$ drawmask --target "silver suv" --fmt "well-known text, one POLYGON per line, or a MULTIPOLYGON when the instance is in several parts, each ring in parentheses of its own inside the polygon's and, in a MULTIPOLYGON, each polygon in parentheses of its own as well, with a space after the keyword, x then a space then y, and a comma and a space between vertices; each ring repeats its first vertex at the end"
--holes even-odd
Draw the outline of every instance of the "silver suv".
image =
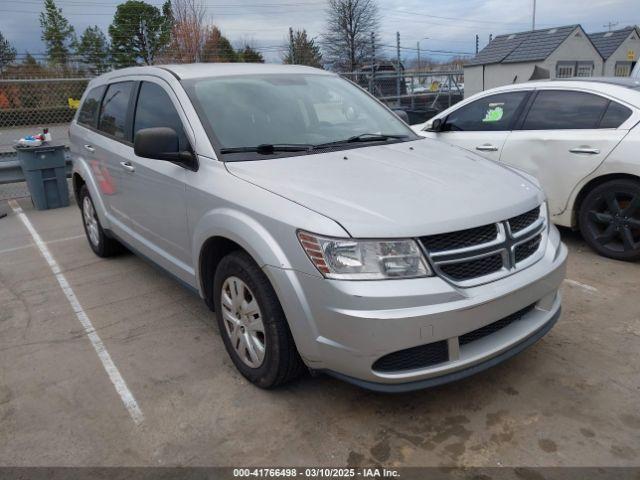
POLYGON ((214 312, 227 350, 238 370, 253 383, 266 389, 291 380, 307 367, 377 391, 403 391, 431 386, 462 378, 505 360, 535 342, 550 330, 560 314, 559 286, 564 276, 567 251, 549 221, 544 196, 534 178, 438 141, 418 137, 394 113, 358 87, 336 75, 307 67, 245 64, 199 64, 132 68, 111 72, 91 81, 70 129, 74 187, 89 242, 96 255, 107 257, 126 247, 157 264, 200 295, 214 312))

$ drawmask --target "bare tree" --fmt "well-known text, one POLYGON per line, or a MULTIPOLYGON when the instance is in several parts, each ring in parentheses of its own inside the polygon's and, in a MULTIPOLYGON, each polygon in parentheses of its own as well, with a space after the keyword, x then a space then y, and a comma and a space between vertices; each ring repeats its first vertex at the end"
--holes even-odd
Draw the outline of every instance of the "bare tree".
POLYGON ((371 56, 371 33, 378 30, 380 23, 380 18, 377 4, 375 0, 328 0, 326 32, 321 36, 325 59, 332 65, 333 69, 346 69, 354 71, 371 56))
POLYGON ((205 6, 198 0, 172 0, 172 7, 173 23, 171 35, 171 41, 168 50, 167 55, 171 61, 178 63, 191 63, 200 61, 203 48, 207 34, 207 27, 204 21, 206 10, 205 6))

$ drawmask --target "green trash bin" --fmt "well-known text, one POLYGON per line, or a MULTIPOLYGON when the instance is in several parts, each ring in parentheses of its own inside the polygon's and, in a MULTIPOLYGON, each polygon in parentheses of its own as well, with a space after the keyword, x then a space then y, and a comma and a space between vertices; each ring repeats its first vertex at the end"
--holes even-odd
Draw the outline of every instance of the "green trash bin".
POLYGON ((16 146, 15 149, 29 189, 33 203, 36 209, 43 210, 64 207, 69 205, 69 194, 66 173, 65 146, 45 144, 37 147, 28 147, 16 146))

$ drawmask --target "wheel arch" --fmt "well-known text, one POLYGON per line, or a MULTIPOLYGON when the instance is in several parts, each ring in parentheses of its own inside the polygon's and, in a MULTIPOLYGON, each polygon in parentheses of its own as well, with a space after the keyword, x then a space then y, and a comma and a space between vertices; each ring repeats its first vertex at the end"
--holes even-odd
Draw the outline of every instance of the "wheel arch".
POLYGON ((197 252, 193 262, 196 267, 196 279, 200 294, 210 308, 215 308, 212 296, 213 277, 220 261, 226 255, 234 251, 239 250, 246 252, 256 263, 260 268, 270 265, 286 268, 290 266, 289 261, 280 245, 267 229, 256 220, 244 213, 229 209, 222 209, 208 213, 202 218, 194 231, 194 243, 193 252, 197 252))
POLYGON ((640 177, 634 174, 618 173, 611 173, 609 174, 602 175, 588 181, 578 192, 573 203, 571 214, 572 215, 572 219, 571 223, 573 228, 579 228, 579 213, 583 202, 587 195, 595 188, 602 184, 612 180, 618 180, 622 179, 633 180, 640 183, 640 177))
POLYGON ((87 185, 84 179, 78 172, 74 172, 72 176, 72 186, 75 200, 78 207, 81 207, 80 200, 80 192, 83 185, 87 185))

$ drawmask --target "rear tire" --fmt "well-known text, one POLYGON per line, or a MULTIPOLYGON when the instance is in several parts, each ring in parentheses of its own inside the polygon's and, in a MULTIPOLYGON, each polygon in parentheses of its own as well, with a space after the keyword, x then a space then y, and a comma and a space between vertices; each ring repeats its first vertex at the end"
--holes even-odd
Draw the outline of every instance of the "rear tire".
POLYGON ((98 256, 104 258, 112 256, 122 252, 125 248, 116 240, 107 236, 104 231, 97 216, 94 204, 88 191, 86 185, 82 185, 80 192, 80 206, 85 233, 89 244, 94 253, 98 256))
POLYGON ((579 225, 582 236, 590 247, 603 256, 624 261, 634 261, 640 259, 640 182, 626 179, 619 179, 606 182, 598 186, 588 193, 581 205, 579 213, 579 225))
POLYGON ((285 316, 279 301, 271 284, 264 273, 247 253, 240 251, 229 253, 221 260, 216 270, 213 286, 217 320, 222 338, 226 349, 236 367, 244 377, 257 386, 268 389, 288 382, 299 376, 304 369, 304 365, 298 353, 285 316))

